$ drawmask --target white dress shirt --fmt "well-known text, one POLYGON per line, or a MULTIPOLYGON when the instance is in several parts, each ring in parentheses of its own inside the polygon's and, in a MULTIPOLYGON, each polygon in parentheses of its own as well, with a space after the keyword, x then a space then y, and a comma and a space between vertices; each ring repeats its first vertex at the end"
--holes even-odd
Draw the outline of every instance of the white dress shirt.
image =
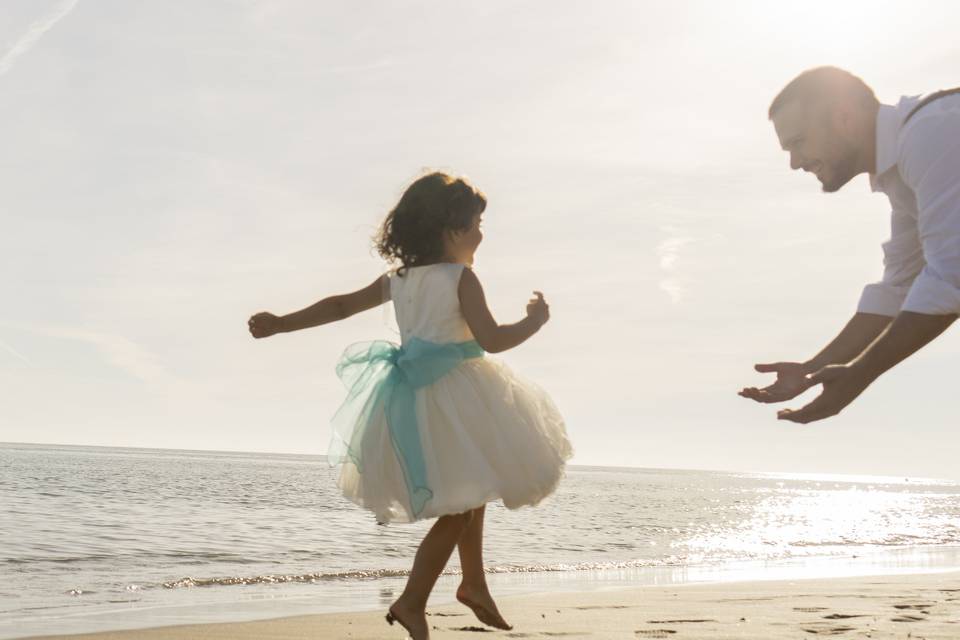
POLYGON ((892 206, 890 240, 883 244, 884 270, 882 281, 865 286, 857 311, 895 317, 900 310, 932 315, 960 314, 960 94, 953 94, 934 100, 917 111, 904 127, 903 122, 920 101, 920 97, 903 97, 896 106, 880 105, 876 128, 876 172, 870 176, 872 190, 886 193, 892 206))

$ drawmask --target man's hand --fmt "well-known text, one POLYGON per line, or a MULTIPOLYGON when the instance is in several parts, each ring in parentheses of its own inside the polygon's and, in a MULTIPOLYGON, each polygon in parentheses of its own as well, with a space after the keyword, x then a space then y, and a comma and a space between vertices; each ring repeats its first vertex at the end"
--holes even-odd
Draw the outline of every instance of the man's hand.
POLYGON ((868 387, 874 378, 866 374, 857 366, 847 365, 830 365, 808 377, 809 385, 823 384, 823 389, 820 395, 811 402, 798 410, 784 409, 778 412, 778 419, 804 424, 824 419, 838 414, 868 387))
POLYGON ((797 411, 788 409, 778 412, 778 418, 804 424, 833 416, 839 413, 883 373, 914 353, 939 335, 957 319, 956 315, 931 315, 902 311, 878 338, 856 358, 847 364, 831 365, 825 367, 807 378, 810 385, 823 384, 823 392, 810 403, 797 411))
POLYGON ((777 373, 777 380, 772 384, 763 388, 749 387, 741 390, 738 395, 763 403, 772 403, 790 400, 808 389, 812 384, 806 375, 806 371, 803 364, 790 362, 780 362, 769 364, 755 364, 756 371, 764 373, 777 373))

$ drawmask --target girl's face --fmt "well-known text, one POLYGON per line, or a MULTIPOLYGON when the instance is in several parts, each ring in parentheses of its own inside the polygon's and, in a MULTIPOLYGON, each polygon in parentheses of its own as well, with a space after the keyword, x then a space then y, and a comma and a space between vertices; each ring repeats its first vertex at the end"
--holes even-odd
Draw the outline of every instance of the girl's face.
POLYGON ((472 218, 470 226, 464 230, 448 232, 445 236, 446 253, 457 262, 469 265, 473 264, 474 254, 483 238, 481 227, 482 223, 482 214, 475 214, 472 218))

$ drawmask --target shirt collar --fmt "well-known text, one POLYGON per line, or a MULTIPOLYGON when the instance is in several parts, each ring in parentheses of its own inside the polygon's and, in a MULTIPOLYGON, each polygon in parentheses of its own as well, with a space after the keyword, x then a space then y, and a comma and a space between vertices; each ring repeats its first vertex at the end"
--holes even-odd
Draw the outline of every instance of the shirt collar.
POLYGON ((877 115, 876 126, 876 171, 870 174, 870 180, 872 191, 880 191, 880 180, 884 174, 897 164, 897 138, 903 117, 897 107, 889 105, 881 104, 877 115))

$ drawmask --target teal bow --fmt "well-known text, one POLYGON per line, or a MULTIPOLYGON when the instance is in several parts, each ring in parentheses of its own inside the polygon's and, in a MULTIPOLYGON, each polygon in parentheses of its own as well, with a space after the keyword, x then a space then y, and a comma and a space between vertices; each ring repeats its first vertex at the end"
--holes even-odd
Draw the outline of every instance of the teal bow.
POLYGON ((402 347, 385 341, 352 344, 346 349, 335 370, 347 388, 347 398, 333 417, 333 436, 327 457, 332 466, 349 460, 363 473, 362 449, 371 417, 379 410, 384 410, 393 445, 406 481, 412 514, 417 517, 433 494, 428 485, 415 407, 415 390, 433 383, 466 359, 484 356, 484 351, 475 340, 458 343, 438 344, 414 338, 402 347))

